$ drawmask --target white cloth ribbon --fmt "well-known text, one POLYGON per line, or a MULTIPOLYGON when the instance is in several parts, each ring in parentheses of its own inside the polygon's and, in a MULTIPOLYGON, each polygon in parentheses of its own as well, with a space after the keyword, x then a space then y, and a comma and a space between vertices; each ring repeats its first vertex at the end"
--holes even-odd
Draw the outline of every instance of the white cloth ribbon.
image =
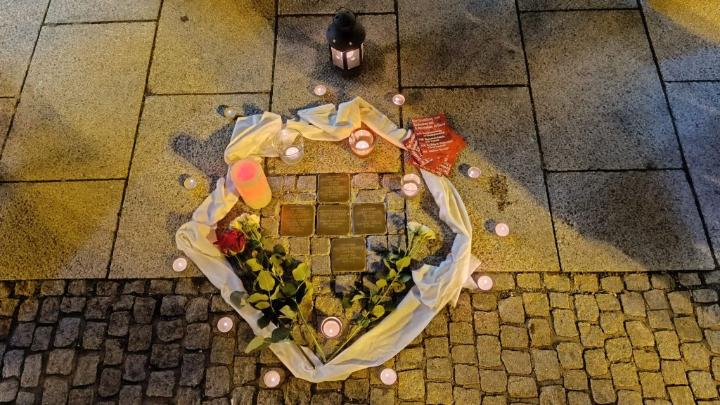
MULTIPOLYGON (((361 369, 381 365, 409 344, 447 303, 455 304, 464 284, 480 261, 471 254, 472 226, 461 197, 449 180, 426 171, 421 171, 426 184, 439 208, 439 217, 456 233, 451 252, 445 260, 437 266, 424 265, 413 271, 414 286, 388 316, 324 365, 311 350, 291 342, 276 343, 269 346, 274 353, 296 377, 312 382, 340 380, 361 369)), ((256 335, 269 337, 275 326, 271 324, 263 329, 256 324, 262 313, 249 306, 238 307, 230 299, 230 294, 235 291, 245 292, 243 285, 224 256, 213 244, 217 223, 226 216, 240 198, 229 177, 218 179, 215 189, 195 211, 190 222, 183 224, 176 233, 176 246, 186 254, 221 292, 222 296, 248 323, 256 335)), ((287 122, 287 127, 296 130, 307 139, 322 141, 339 141, 347 137, 363 123, 390 143, 403 148, 401 141, 406 131, 395 124, 366 101, 359 97, 336 107, 330 104, 299 111, 300 120, 287 122)), ((229 165, 238 160, 250 157, 259 159, 278 156, 272 145, 272 138, 283 126, 281 116, 270 112, 241 118, 236 121, 232 137, 224 153, 225 162, 229 165)))

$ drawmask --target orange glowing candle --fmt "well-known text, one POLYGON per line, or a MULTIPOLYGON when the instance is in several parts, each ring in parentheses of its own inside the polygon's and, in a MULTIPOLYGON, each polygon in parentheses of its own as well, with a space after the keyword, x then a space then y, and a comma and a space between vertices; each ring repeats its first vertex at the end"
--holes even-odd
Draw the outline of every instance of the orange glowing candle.
POLYGON ((260 209, 266 206, 270 203, 272 196, 271 190, 269 184, 261 166, 254 159, 244 159, 233 164, 230 170, 230 174, 233 182, 236 188, 246 205, 253 209, 260 209))

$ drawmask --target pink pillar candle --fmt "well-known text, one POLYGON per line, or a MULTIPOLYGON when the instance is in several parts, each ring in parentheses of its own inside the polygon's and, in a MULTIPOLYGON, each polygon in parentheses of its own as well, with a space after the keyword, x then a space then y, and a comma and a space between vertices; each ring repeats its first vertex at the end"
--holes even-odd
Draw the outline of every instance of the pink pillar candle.
POLYGON ((336 317, 326 317, 321 323, 320 327, 320 331, 324 337, 329 338, 335 338, 339 336, 342 330, 342 323, 340 319, 336 317))
POLYGON ((246 205, 253 209, 260 209, 266 206, 270 203, 272 196, 270 186, 261 166, 254 159, 245 159, 235 163, 231 166, 230 173, 233 182, 236 188, 246 205))

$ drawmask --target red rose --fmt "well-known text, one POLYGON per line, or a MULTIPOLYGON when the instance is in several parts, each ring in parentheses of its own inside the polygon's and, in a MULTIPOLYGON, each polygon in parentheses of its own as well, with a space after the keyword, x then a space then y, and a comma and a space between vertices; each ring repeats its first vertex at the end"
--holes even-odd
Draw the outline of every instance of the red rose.
POLYGON ((217 235, 217 241, 213 243, 218 246, 222 253, 228 256, 232 256, 242 252, 244 250, 246 243, 245 235, 241 231, 233 229, 228 229, 217 235))

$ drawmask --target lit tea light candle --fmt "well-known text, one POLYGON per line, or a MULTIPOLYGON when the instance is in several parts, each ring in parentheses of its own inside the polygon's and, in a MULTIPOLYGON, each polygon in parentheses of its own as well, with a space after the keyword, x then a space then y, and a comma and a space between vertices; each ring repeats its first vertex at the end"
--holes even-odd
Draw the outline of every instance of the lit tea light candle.
POLYGON ((218 330, 223 333, 227 333, 228 332, 232 329, 233 325, 233 320, 229 317, 223 317, 218 321, 217 326, 218 330))
POLYGON ((342 328, 342 323, 340 319, 336 317, 327 317, 322 321, 320 326, 320 330, 324 337, 329 338, 334 338, 340 335, 342 328))
POLYGON ((285 163, 291 165, 298 163, 303 158, 304 152, 303 138, 299 132, 293 129, 287 128, 282 128, 273 139, 273 145, 281 160, 285 163))
POLYGON ((361 157, 366 157, 370 154, 374 147, 375 143, 375 137, 369 130, 360 129, 353 132, 349 138, 349 142, 351 149, 356 156, 361 157))
POLYGON ((473 166, 472 166, 468 168, 467 174, 469 178, 475 179, 479 178, 481 174, 481 169, 477 167, 473 166))
POLYGON ((391 368, 384 368, 380 373, 380 379, 384 385, 393 385, 397 380, 397 374, 395 370, 391 368))
POLYGON ((392 98, 393 105, 394 104, 398 106, 402 106, 405 102, 405 97, 401 94, 395 94, 392 98))
POLYGON ((227 107, 223 109, 223 116, 229 119, 233 119, 237 117, 239 115, 237 111, 234 109, 227 107))
POLYGON ((193 178, 189 176, 183 181, 183 185, 187 190, 191 190, 197 187, 197 181, 193 178))
POLYGON ((179 257, 174 260, 172 266, 174 271, 179 272, 186 270, 187 266, 187 261, 185 258, 179 257))
POLYGON ((266 371, 263 377, 263 381, 264 385, 268 388, 274 388, 280 385, 282 381, 282 375, 278 370, 274 369, 269 369, 271 370, 266 371))
POLYGON ((488 291, 492 289, 494 283, 491 277, 486 275, 481 275, 476 273, 472 275, 473 280, 480 290, 484 291, 488 291))
POLYGON ((510 232, 510 230, 509 226, 505 223, 497 223, 494 228, 496 235, 503 237, 508 236, 510 232))
POLYGON ((319 84, 313 87, 313 94, 320 97, 321 96, 325 95, 327 92, 327 88, 325 85, 319 84))
POLYGON ((403 176, 401 180, 401 191, 404 197, 409 198, 414 197, 419 194, 421 186, 421 179, 417 174, 411 173, 403 176))

